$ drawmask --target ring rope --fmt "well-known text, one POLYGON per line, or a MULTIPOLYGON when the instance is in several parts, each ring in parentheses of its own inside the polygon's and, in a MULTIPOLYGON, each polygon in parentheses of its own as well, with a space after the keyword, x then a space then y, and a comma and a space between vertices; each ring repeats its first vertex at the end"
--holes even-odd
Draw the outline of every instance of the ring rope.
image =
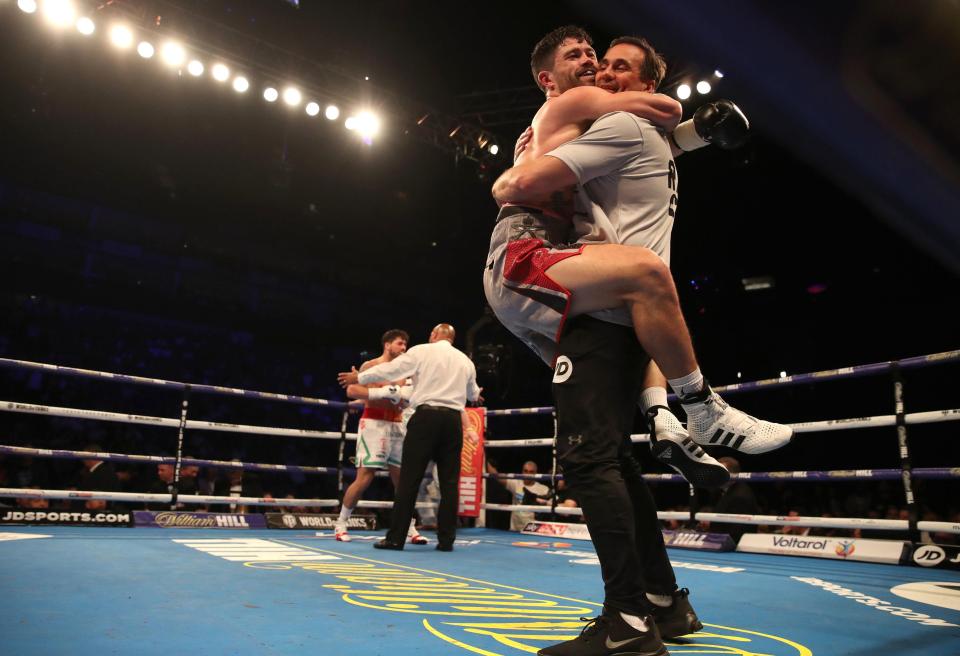
MULTIPOLYGON (((554 438, 522 438, 524 439, 489 440, 485 441, 485 447, 490 447, 494 448, 503 447, 536 446, 553 446, 554 442, 554 438)), ((630 436, 633 443, 647 443, 650 441, 649 434, 643 433, 641 434, 633 434, 630 436)))
MULTIPOLYGON (((906 531, 910 523, 906 520, 895 520, 860 518, 831 518, 798 516, 793 517, 770 515, 750 515, 704 512, 697 512, 694 519, 726 523, 764 525, 775 525, 851 529, 855 528, 894 531, 906 531)), ((544 506, 497 504, 480 504, 484 509, 509 511, 528 512, 541 514, 554 512, 548 507, 544 506)), ((920 531, 960 533, 960 524, 947 522, 921 521, 917 524, 920 531)), ((688 512, 657 512, 658 519, 686 521, 691 518, 688 512)), ((556 508, 555 514, 577 515, 582 517, 582 508, 556 508)))
MULTIPOLYGON (((854 470, 747 472, 731 475, 732 478, 754 482, 778 482, 789 480, 801 482, 885 480, 900 480, 901 474, 900 469, 860 469, 854 470)), ((175 457, 47 449, 0 445, 0 454, 31 457, 81 460, 85 459, 146 464, 174 464, 175 457)), ((321 475, 329 475, 338 473, 338 467, 322 467, 200 459, 183 457, 182 464, 230 469, 242 469, 246 471, 287 472, 321 475)), ((932 467, 913 469, 914 479, 960 479, 960 467, 932 467)), ((551 474, 485 473, 484 478, 490 479, 551 480, 551 474)), ((643 478, 650 481, 684 483, 685 479, 679 474, 644 474, 643 478)), ((345 478, 355 474, 355 469, 347 467, 343 469, 345 478)), ((386 478, 390 473, 379 469, 375 475, 386 478)), ((563 480, 563 474, 557 473, 556 480, 563 480)))
MULTIPOLYGON (((0 445, 0 453, 20 456, 65 459, 93 459, 106 461, 157 464, 175 464, 175 457, 64 450, 41 449, 0 445)), ((262 463, 248 463, 218 460, 198 459, 183 457, 181 461, 183 465, 191 465, 250 471, 283 472, 295 472, 307 474, 333 474, 337 472, 337 467, 321 467, 286 465, 262 463)))
MULTIPOLYGON (((902 369, 916 368, 949 362, 960 361, 960 350, 944 352, 908 358, 900 360, 826 370, 789 376, 782 378, 765 379, 761 380, 714 387, 714 392, 730 394, 779 386, 785 386, 846 378, 860 377, 885 373, 898 366, 902 369)), ((553 411, 553 407, 534 407, 504 410, 487 410, 487 416, 509 416, 535 414, 548 414, 553 411)), ((671 392, 670 398, 676 398, 671 392)))
MULTIPOLYGON (((0 411, 45 415, 50 416, 100 420, 113 422, 160 426, 175 428, 180 426, 180 419, 168 418, 61 407, 5 401, 0 401, 0 411)), ((187 429, 214 431, 247 433, 252 434, 337 440, 341 439, 341 432, 322 431, 236 424, 195 420, 186 420, 185 425, 187 429)), ((347 433, 347 439, 357 440, 357 433, 347 433)))
MULTIPOLYGON (((144 502, 168 504, 172 503, 173 495, 169 494, 88 491, 23 489, 19 488, 0 488, 0 497, 35 498, 66 500, 100 500, 134 502, 144 502)), ((183 495, 178 497, 177 503, 200 505, 208 504, 223 505, 233 504, 267 506, 290 506, 335 507, 341 503, 335 499, 270 499, 251 497, 214 496, 198 495, 183 495)), ((50 512, 57 512, 51 508, 50 512)))
MULTIPOLYGON (((790 471, 760 472, 742 472, 738 474, 731 474, 731 478, 753 482, 780 482, 785 480, 817 482, 834 481, 899 480, 901 476, 901 469, 863 469, 861 470, 790 471)), ((914 478, 931 479, 953 479, 960 478, 960 467, 938 467, 934 468, 917 468, 913 470, 914 478)), ((546 481, 552 479, 550 474, 495 473, 486 473, 484 478, 533 480, 546 481)), ((664 474, 642 474, 645 480, 653 481, 683 483, 688 483, 680 474, 662 473, 664 474)), ((556 479, 563 480, 563 474, 557 474, 556 479)))
MULTIPOLYGON (((860 518, 791 517, 771 515, 752 515, 700 512, 695 515, 695 519, 727 523, 762 525, 782 525, 847 529, 862 528, 879 530, 900 531, 909 529, 910 521, 860 518)), ((170 503, 173 499, 171 494, 127 493, 90 491, 45 490, 14 488, 0 488, 0 497, 38 498, 76 500, 80 499, 117 501, 170 503)), ((193 495, 186 495, 179 498, 179 503, 200 505, 207 504, 234 504, 268 506, 334 507, 340 505, 337 499, 270 499, 247 497, 228 497, 193 495)), ((583 516, 580 508, 557 508, 555 513, 550 507, 485 503, 480 506, 486 510, 495 510, 561 514, 583 516)), ((960 523, 921 521, 916 524, 919 531, 944 532, 960 534, 960 523)), ((657 512, 658 519, 686 521, 690 516, 685 512, 657 512)), ((360 501, 358 506, 375 508, 389 508, 394 505, 392 501, 360 501)), ((436 507, 431 502, 417 502, 416 507, 436 507)))
POLYGON ((249 390, 238 388, 190 383, 107 372, 6 358, 0 358, 0 366, 18 369, 39 370, 65 375, 108 380, 118 382, 171 388, 181 390, 189 386, 193 392, 240 396, 308 405, 317 405, 338 408, 355 407, 355 404, 301 396, 249 390))

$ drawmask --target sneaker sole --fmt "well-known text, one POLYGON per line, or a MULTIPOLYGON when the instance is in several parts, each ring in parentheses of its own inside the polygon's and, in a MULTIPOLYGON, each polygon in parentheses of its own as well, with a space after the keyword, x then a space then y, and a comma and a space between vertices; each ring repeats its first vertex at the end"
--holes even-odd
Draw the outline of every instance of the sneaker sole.
POLYGON ((673 639, 698 632, 703 629, 703 624, 698 618, 694 618, 693 622, 688 621, 686 617, 682 619, 672 622, 664 622, 666 623, 657 622, 657 627, 661 635, 662 639, 667 640, 673 639))
MULTIPOLYGON (((610 652, 607 656, 669 656, 669 653, 665 646, 657 651, 624 651, 610 652)), ((538 656, 545 656, 545 649, 537 652, 538 656)))
POLYGON ((651 445, 651 452, 658 461, 669 466, 681 474, 688 482, 696 487, 709 489, 723 487, 730 479, 729 471, 721 464, 713 465, 696 462, 690 458, 681 445, 669 440, 661 439, 651 445), (669 452, 666 458, 662 457, 669 452))

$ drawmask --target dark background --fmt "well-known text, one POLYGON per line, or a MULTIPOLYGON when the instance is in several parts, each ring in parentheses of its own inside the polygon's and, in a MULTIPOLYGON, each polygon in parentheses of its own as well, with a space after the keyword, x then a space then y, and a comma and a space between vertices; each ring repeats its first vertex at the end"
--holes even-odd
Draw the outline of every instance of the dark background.
MULTIPOLYGON (((712 94, 685 102, 687 116, 704 100, 731 96, 752 119, 753 140, 735 153, 707 149, 680 157, 681 198, 674 235, 672 268, 705 374, 718 384, 915 356, 958 348, 957 293, 956 129, 945 118, 957 106, 956 91, 928 84, 956 64, 955 34, 940 34, 936 17, 900 31, 881 29, 896 16, 892 3, 848 3, 840 10, 815 2, 794 10, 738 1, 721 10, 692 2, 674 10, 643 3, 350 3, 219 0, 111 3, 93 12, 99 31, 92 37, 51 29, 9 0, 0 4, 0 254, 0 355, 4 357, 339 399, 334 374, 378 353, 380 333, 403 327, 417 344, 438 321, 454 323, 462 337, 485 316, 481 274, 495 208, 488 189, 508 163, 513 141, 540 103, 527 66, 531 45, 551 28, 571 21, 592 30, 598 49, 623 31, 647 34, 666 55, 672 71, 663 89, 723 69, 712 94), (252 88, 244 97, 205 76, 199 80, 108 45, 106 25, 115 16, 148 34, 180 36, 210 65, 214 52, 251 78, 252 88), (367 146, 337 123, 264 102, 259 91, 267 83, 298 83, 322 105, 335 99, 345 112, 368 103, 386 116, 383 134, 367 146), (497 158, 436 135, 459 123, 494 139, 502 149, 497 158), (863 79, 898 71, 883 97, 865 95, 863 79), (930 33, 954 47, 940 50, 940 62, 916 44, 930 33), (743 278, 770 276, 772 289, 745 292, 743 278), (872 47, 876 33, 903 47, 881 56, 872 47), (745 33, 703 36, 710 23, 719 30, 736 20, 745 33)), ((491 408, 549 404, 549 371, 494 322, 479 323, 473 347, 491 408)), ((788 422, 892 413, 892 386, 887 379, 780 391, 736 401, 755 414, 788 422)), ((172 415, 178 402, 174 395, 0 371, 5 399, 172 415)), ((745 470, 898 466, 892 429, 807 436, 787 453, 751 460, 745 470)), ((334 428, 339 420, 292 407, 200 401, 196 417, 334 428)), ((908 374, 907 411, 954 407, 954 364, 908 374)), ((956 465, 958 450, 946 423, 915 446, 923 466, 956 465)), ((13 441, 46 444, 47 419, 3 416, 13 441)), ((276 441, 227 438, 227 449, 259 461, 283 461, 276 441)), ((549 434, 549 425, 493 423, 500 436, 549 434)), ((332 461, 322 446, 283 446, 290 457, 332 461)), ((64 432, 89 437, 90 426, 60 422, 64 432)), ((222 441, 209 454, 223 456, 222 441)))

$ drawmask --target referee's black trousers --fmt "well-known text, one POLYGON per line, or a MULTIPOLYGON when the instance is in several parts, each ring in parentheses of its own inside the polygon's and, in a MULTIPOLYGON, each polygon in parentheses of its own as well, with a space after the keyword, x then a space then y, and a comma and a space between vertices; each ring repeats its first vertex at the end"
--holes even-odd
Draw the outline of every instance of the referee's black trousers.
POLYGON ((572 495, 580 504, 600 562, 605 588, 605 605, 634 614, 645 614, 643 593, 669 594, 676 589, 676 581, 665 547, 653 497, 643 478, 629 438, 633 423, 648 357, 638 343, 632 328, 611 324, 585 315, 569 320, 561 338, 553 388, 557 412, 557 457, 572 495))
POLYGON ((386 537, 388 541, 398 544, 405 542, 410 521, 413 515, 420 484, 428 463, 432 460, 436 463, 439 479, 438 483, 441 497, 437 514, 438 540, 441 545, 453 545, 456 533, 459 483, 463 434, 461 414, 459 410, 427 405, 420 405, 409 420, 402 450, 402 460, 399 482, 396 490, 390 528, 386 537))

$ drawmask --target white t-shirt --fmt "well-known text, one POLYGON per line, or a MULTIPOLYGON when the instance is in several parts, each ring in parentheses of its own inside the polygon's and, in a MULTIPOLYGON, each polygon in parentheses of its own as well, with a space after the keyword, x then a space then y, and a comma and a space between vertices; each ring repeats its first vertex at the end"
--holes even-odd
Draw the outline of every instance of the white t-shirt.
POLYGON ((358 382, 365 385, 370 383, 413 378, 413 390, 408 407, 415 410, 419 405, 426 404, 459 410, 463 410, 467 400, 476 401, 480 393, 476 380, 476 371, 473 362, 446 339, 430 343, 417 345, 391 361, 374 366, 359 374, 358 382))

